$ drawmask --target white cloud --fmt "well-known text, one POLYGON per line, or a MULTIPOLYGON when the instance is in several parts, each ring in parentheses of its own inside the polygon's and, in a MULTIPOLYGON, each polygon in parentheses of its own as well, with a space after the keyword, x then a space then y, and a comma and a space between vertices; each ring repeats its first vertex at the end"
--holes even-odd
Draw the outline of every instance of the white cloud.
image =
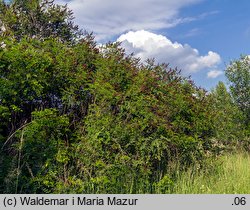
POLYGON ((135 53, 135 56, 139 57, 143 60, 146 60, 148 58, 155 58, 156 62, 165 63, 169 63, 173 67, 177 67, 182 70, 183 74, 188 74, 196 72, 204 69, 208 69, 215 68, 221 61, 220 55, 214 52, 209 51, 207 55, 201 56, 197 50, 186 44, 182 44, 175 42, 173 42, 164 36, 155 34, 144 30, 140 30, 135 32, 131 31, 127 33, 120 36, 116 41, 122 42, 122 46, 126 49, 127 53, 135 53))
POLYGON ((178 24, 195 20, 196 18, 187 17, 183 18, 179 17, 179 10, 184 7, 201 1, 203 0, 123 0, 69 0, 56 0, 56 3, 65 4, 67 3, 70 9, 72 9, 76 18, 76 22, 80 27, 85 29, 88 31, 93 31, 96 35, 97 41, 110 39, 114 35, 118 35, 130 30, 154 30, 163 29, 175 26, 178 24))
POLYGON ((217 70, 212 70, 208 72, 207 75, 208 78, 213 78, 213 79, 218 77, 219 76, 223 74, 223 71, 217 70))

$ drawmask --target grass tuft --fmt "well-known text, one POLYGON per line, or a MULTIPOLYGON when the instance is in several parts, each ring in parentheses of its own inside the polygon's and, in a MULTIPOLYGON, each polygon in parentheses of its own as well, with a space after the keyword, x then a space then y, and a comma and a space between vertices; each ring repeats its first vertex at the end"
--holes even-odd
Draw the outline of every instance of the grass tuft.
POLYGON ((219 158, 215 161, 210 163, 205 169, 198 170, 190 169, 177 175, 174 186, 171 193, 178 194, 246 194, 250 193, 250 154, 244 153, 240 153, 236 154, 227 154, 219 158))

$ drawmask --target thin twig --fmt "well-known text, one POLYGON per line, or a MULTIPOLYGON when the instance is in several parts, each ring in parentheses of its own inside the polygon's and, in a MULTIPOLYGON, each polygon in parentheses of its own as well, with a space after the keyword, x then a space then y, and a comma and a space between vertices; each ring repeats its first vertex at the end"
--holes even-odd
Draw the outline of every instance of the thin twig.
POLYGON ((12 139, 12 138, 17 132, 18 131, 22 129, 31 123, 31 122, 28 123, 23 125, 10 135, 7 139, 3 145, 1 149, 3 149, 6 144, 7 144, 10 139, 12 139))
POLYGON ((22 130, 20 141, 19 152, 18 162, 17 169, 17 173, 16 188, 16 195, 17 193, 19 180, 20 170, 21 155, 21 154, 23 142, 24 130, 22 130))
POLYGON ((32 171, 27 162, 26 161, 26 166, 30 174, 33 179, 35 178, 32 171))

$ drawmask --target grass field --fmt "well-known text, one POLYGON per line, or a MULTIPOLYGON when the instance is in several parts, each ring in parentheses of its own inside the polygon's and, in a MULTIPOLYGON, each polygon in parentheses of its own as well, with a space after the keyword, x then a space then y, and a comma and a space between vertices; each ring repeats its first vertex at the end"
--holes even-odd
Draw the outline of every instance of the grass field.
POLYGON ((171 193, 177 193, 198 194, 202 193, 213 194, 250 194, 250 154, 244 153, 238 153, 236 154, 227 154, 219 158, 215 161, 210 163, 205 169, 199 170, 190 169, 185 172, 178 174, 177 172, 177 177, 171 193))

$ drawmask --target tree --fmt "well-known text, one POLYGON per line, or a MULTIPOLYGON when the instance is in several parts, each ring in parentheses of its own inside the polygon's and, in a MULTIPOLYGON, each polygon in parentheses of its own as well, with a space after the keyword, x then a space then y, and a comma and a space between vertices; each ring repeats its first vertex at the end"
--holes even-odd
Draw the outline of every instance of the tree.
POLYGON ((234 101, 243 112, 245 116, 245 121, 246 125, 249 125, 250 121, 250 60, 249 56, 242 56, 239 60, 233 61, 230 64, 227 68, 225 73, 230 83, 230 88, 234 101))
MULTIPOLYGON (((10 39, 1 37, 0 40, 5 43, 5 47, 0 47, 0 184, 0 192, 20 192, 20 188, 27 192, 41 192, 37 185, 41 185, 43 189, 47 187, 47 191, 53 183, 52 171, 60 176, 62 170, 65 172, 67 168, 65 164, 61 165, 61 156, 66 153, 69 143, 75 142, 77 138, 70 140, 86 115, 91 96, 88 92, 88 84, 91 80, 94 69, 95 57, 98 53, 92 40, 87 37, 76 44, 70 46, 66 43, 62 43, 55 38, 48 38, 45 40, 32 39, 25 37, 20 40, 10 39), (43 171, 46 167, 46 162, 58 156, 60 162, 52 162, 47 169, 43 171), (44 147, 49 150, 41 150, 44 147), (48 170, 52 172, 47 174, 48 170), (40 155, 36 155, 41 151, 40 155), (18 178, 18 182, 14 181, 18 178)), ((67 181, 66 174, 63 181, 67 181)))
POLYGON ((40 40, 23 38, 19 41, 4 39, 6 46, 0 49, 0 148, 0 184, 0 192, 17 193, 61 193, 65 192, 80 193, 84 192, 101 193, 116 193, 139 192, 139 186, 146 185, 144 192, 151 192, 160 180, 164 181, 173 171, 167 171, 172 162, 179 161, 183 169, 197 161, 201 162, 204 155, 204 146, 209 140, 212 135, 211 107, 205 92, 195 86, 192 82, 181 76, 178 70, 169 68, 166 64, 157 65, 152 62, 141 64, 139 60, 131 56, 126 56, 125 51, 116 44, 109 44, 99 51, 89 39, 70 46, 55 39, 40 40))
POLYGON ((53 0, 13 0, 7 3, 2 0, 0 0, 0 26, 2 30, 0 30, 0 35, 5 36, 12 36, 18 40, 19 40, 25 36, 32 38, 42 39, 50 37, 57 38, 61 41, 65 42, 66 41, 72 42, 79 38, 83 34, 78 28, 78 26, 74 25, 73 20, 74 19, 72 11, 68 9, 66 5, 64 6, 56 5, 53 0))
POLYGON ((234 102, 232 97, 228 91, 224 83, 220 81, 217 85, 212 91, 211 95, 213 103, 212 102, 214 109, 216 115, 214 120, 216 137, 221 141, 230 143, 230 140, 239 140, 237 139, 242 133, 242 113, 234 102))

